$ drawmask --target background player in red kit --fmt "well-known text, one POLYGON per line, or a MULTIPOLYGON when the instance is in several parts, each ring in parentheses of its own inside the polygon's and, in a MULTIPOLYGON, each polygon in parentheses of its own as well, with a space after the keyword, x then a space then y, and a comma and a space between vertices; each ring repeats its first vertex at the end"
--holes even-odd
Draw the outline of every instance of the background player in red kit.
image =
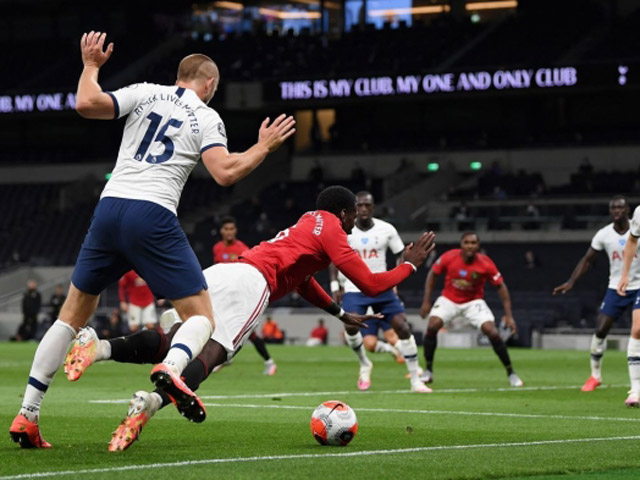
MULTIPOLYGON (((238 232, 236 221, 232 216, 222 218, 220 232, 222 239, 213 246, 213 264, 237 262, 242 253, 250 249, 247 245, 236 238, 238 232)), ((250 340, 264 360, 264 369, 263 373, 270 376, 275 375, 277 369, 277 365, 271 357, 262 338, 252 331, 249 337, 250 340)))
POLYGON ((490 341, 495 352, 505 367, 512 387, 521 387, 523 383, 513 370, 507 349, 496 328, 494 316, 484 300, 484 286, 487 280, 497 288, 505 313, 502 320, 515 334, 516 325, 512 315, 510 295, 501 275, 494 263, 487 255, 479 253, 479 237, 473 232, 467 232, 462 235, 460 249, 453 249, 446 252, 435 262, 427 277, 423 302, 420 312, 422 318, 429 316, 428 326, 424 341, 424 353, 426 360, 426 369, 421 379, 429 384, 433 379, 433 360, 437 342, 437 334, 442 326, 457 317, 462 317, 485 334, 490 341), (432 307, 430 300, 435 286, 436 277, 445 273, 445 285, 441 295, 432 307))
POLYGON ((127 318, 129 330, 134 333, 140 329, 143 325, 148 329, 154 329, 158 321, 155 306, 154 297, 145 280, 141 277, 133 269, 124 275, 119 281, 119 288, 120 310, 127 313, 127 318))
MULTIPOLYGON (((329 187, 321 192, 317 200, 317 209, 302 216, 296 225, 282 231, 274 238, 255 247, 241 256, 239 262, 215 265, 205 270, 217 323, 214 333, 197 359, 190 363, 183 373, 185 381, 192 389, 196 389, 214 367, 232 357, 255 326, 269 301, 275 301, 295 289, 301 296, 316 306, 339 318, 347 325, 362 326, 369 316, 343 312, 312 276, 333 262, 365 294, 375 296, 399 284, 417 270, 434 248, 434 236, 432 232, 423 234, 417 242, 408 246, 404 254, 404 262, 388 272, 372 273, 347 241, 347 235, 353 228, 356 216, 355 195, 344 187, 329 187)), ((159 331, 142 331, 123 339, 99 341, 90 327, 82 331, 96 340, 77 338, 66 364, 82 365, 82 372, 95 361, 111 359, 122 362, 149 363, 166 351, 169 339, 179 327, 174 326, 167 338, 159 331)), ((116 431, 110 445, 110 450, 123 450, 137 439, 142 428, 155 412, 171 401, 163 391, 157 390, 152 393, 141 391, 135 393, 130 403, 128 414, 116 431)), ((206 416, 201 402, 196 408, 180 411, 184 416, 193 421, 202 422, 206 416)))

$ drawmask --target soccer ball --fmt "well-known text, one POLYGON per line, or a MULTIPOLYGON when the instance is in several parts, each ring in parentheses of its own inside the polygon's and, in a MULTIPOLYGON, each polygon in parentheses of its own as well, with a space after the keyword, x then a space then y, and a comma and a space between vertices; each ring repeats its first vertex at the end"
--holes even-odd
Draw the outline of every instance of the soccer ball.
POLYGON ((326 401, 317 407, 312 414, 310 425, 313 436, 321 445, 346 446, 356 435, 358 428, 358 423, 355 413, 349 406, 342 402, 338 401, 326 401))

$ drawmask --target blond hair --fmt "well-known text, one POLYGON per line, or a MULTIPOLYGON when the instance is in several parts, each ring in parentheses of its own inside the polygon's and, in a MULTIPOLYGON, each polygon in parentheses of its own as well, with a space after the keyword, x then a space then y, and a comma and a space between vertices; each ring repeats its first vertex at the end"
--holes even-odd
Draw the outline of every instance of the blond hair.
POLYGON ((179 65, 177 76, 178 81, 190 82, 196 80, 206 80, 212 78, 219 78, 219 72, 216 64, 211 58, 203 54, 192 54, 183 58, 179 65))

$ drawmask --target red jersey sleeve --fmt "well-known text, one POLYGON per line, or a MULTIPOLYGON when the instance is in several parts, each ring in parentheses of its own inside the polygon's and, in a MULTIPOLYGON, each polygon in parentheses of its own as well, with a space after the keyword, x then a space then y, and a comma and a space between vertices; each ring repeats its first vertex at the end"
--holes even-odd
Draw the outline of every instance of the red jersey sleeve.
POLYGON ((308 281, 301 283, 296 289, 300 296, 315 306, 324 310, 325 310, 333 303, 332 299, 312 276, 308 281))
POLYGON ((432 270, 434 274, 439 275, 443 273, 446 273, 448 265, 450 258, 449 252, 446 252, 440 256, 432 266, 432 270))
POLYGON ((352 249, 348 243, 346 234, 342 229, 339 222, 327 222, 320 238, 325 251, 334 265, 366 295, 372 297, 377 296, 399 284, 411 275, 415 271, 411 265, 404 263, 387 272, 373 273, 356 252, 352 249))
POLYGON ((485 257, 487 268, 487 276, 488 280, 492 285, 497 286, 501 285, 503 282, 503 278, 500 272, 495 264, 489 257, 485 257))

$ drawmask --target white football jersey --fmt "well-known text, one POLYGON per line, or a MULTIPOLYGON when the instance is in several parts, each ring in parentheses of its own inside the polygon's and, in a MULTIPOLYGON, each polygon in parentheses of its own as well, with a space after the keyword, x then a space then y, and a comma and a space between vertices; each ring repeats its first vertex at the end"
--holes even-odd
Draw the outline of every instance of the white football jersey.
MULTIPOLYGON (((386 254, 388 248, 395 254, 399 254, 403 251, 405 246, 394 226, 377 218, 373 218, 373 226, 368 230, 364 231, 355 226, 348 237, 348 241, 353 250, 357 252, 372 272, 377 273, 387 271, 386 254)), ((344 288, 345 292, 361 292, 351 281, 340 275, 340 280, 343 280, 344 288)))
POLYGON ((116 118, 128 115, 115 167, 100 197, 116 197, 154 202, 176 213, 182 190, 190 173, 205 150, 215 146, 228 146, 224 125, 217 112, 203 103, 194 91, 180 87, 142 83, 129 86, 109 93, 114 101, 116 118))
POLYGON ((630 226, 630 233, 635 237, 640 237, 640 206, 638 206, 634 211, 630 226))
MULTIPOLYGON (((591 248, 598 251, 605 251, 609 259, 610 267, 609 283, 608 289, 617 289, 621 277, 623 264, 623 254, 629 232, 620 235, 614 228, 614 224, 611 223, 598 231, 592 240, 591 248)), ((640 263, 636 252, 636 255, 630 266, 628 290, 635 290, 640 289, 640 263)), ((632 220, 631 225, 631 232, 633 235, 634 229, 634 223, 632 220)), ((640 215, 637 208, 633 218, 638 213, 640 223, 640 215)))

